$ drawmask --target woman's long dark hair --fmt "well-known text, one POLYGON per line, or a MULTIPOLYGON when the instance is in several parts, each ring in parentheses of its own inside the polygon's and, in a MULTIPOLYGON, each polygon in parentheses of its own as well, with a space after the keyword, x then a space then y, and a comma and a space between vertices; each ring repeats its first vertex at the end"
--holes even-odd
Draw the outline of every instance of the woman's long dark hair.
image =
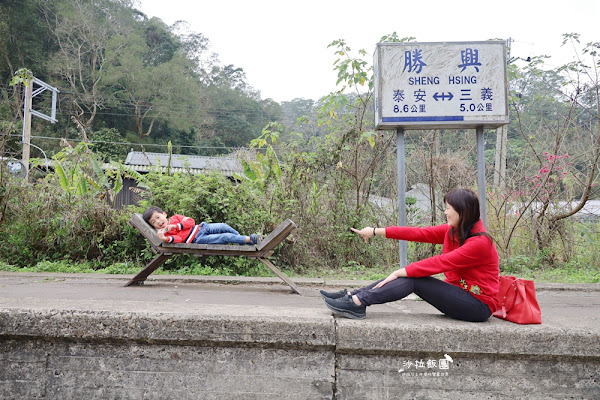
POLYGON ((444 197, 443 201, 453 207, 459 216, 458 227, 451 227, 450 234, 451 238, 456 236, 460 246, 462 246, 469 237, 483 235, 493 240, 491 236, 485 232, 471 234, 471 230, 480 218, 479 200, 475 192, 470 189, 462 188, 449 191, 444 197))

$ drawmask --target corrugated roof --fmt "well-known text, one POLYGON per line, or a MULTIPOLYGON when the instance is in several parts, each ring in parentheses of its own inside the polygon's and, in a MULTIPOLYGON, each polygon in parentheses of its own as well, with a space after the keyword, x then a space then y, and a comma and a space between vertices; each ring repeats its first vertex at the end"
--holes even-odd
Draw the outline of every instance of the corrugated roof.
MULTIPOLYGON (((193 155, 171 154, 171 168, 173 172, 205 173, 209 171, 216 171, 228 176, 232 176, 236 173, 242 173, 243 169, 237 157, 230 156, 216 157, 209 157, 193 155)), ((130 151, 126 159, 125 164, 140 172, 147 172, 156 170, 159 168, 164 171, 169 162, 169 155, 165 153, 158 153, 130 151)))

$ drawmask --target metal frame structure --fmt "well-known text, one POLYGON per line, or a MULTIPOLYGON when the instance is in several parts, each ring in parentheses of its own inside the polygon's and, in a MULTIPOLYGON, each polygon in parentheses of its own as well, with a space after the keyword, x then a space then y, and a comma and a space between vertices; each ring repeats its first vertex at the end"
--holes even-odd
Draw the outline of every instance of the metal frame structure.
POLYGON ((29 170, 30 146, 37 147, 30 144, 32 115, 39 117, 52 123, 57 123, 56 114, 57 95, 61 92, 56 88, 44 82, 37 78, 33 77, 30 81, 28 85, 25 85, 25 99, 23 109, 23 113, 24 117, 22 139, 23 147, 22 161, 27 171, 29 170), (34 97, 42 93, 47 90, 52 90, 52 104, 51 115, 49 116, 37 110, 33 110, 33 105, 32 101, 34 97), (34 90, 34 84, 36 84, 40 87, 34 90))

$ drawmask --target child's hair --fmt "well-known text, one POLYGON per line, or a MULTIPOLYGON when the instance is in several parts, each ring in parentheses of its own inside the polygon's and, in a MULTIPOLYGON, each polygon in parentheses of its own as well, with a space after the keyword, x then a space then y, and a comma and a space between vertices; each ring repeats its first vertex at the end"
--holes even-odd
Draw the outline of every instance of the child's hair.
POLYGON ((143 216, 142 214, 144 220, 148 223, 150 223, 149 221, 152 216, 155 212, 162 213, 163 213, 163 210, 156 206, 150 206, 144 211, 143 216))

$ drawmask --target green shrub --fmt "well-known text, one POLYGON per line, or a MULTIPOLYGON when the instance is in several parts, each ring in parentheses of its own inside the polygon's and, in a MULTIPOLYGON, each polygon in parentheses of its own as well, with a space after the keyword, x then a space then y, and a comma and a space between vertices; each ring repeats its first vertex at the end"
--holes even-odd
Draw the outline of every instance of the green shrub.
POLYGON ((163 209, 170 216, 174 214, 182 214, 195 219, 197 223, 202 221, 211 222, 226 222, 242 234, 248 234, 256 232, 264 232, 273 228, 273 224, 265 210, 260 197, 249 185, 236 184, 220 174, 200 175, 194 175, 183 173, 179 173, 171 176, 158 174, 154 174, 149 177, 150 187, 150 194, 145 204, 155 205, 163 209))
POLYGON ((0 234, 5 240, 0 241, 0 259, 21 267, 34 265, 41 261, 74 260, 87 260, 99 264, 125 260, 137 260, 136 253, 129 251, 132 246, 144 246, 141 241, 127 233, 124 222, 127 212, 113 209, 104 202, 90 195, 85 196, 70 196, 59 187, 51 182, 41 181, 34 184, 23 183, 14 186, 6 205, 4 217, 0 226, 0 234))

